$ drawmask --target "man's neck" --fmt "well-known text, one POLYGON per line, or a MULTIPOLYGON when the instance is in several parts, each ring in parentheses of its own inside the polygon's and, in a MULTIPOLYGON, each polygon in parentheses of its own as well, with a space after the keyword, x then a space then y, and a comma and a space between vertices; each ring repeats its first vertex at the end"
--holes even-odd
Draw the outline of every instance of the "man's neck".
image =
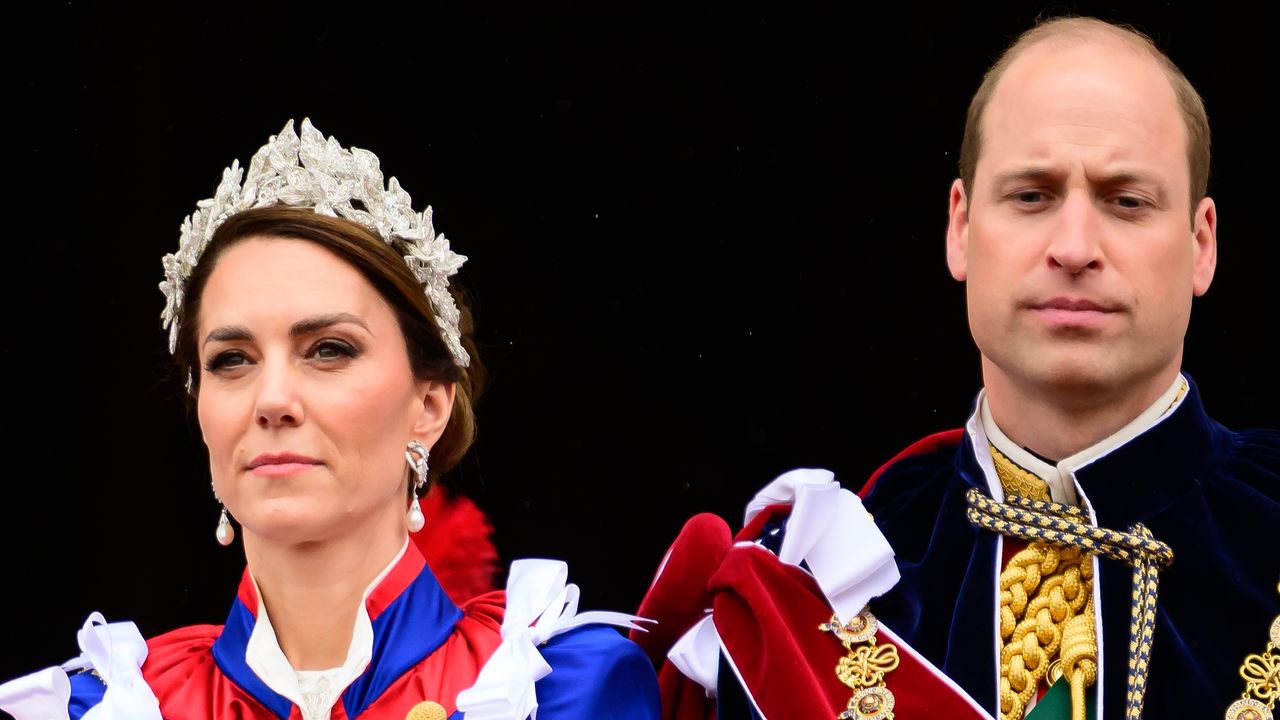
POLYGON ((990 366, 984 357, 984 385, 992 418, 1010 440, 1033 453, 1055 462, 1074 455, 1108 438, 1137 418, 1170 389, 1179 374, 1176 366, 1146 381, 1115 388, 1045 387, 1018 382, 990 366))

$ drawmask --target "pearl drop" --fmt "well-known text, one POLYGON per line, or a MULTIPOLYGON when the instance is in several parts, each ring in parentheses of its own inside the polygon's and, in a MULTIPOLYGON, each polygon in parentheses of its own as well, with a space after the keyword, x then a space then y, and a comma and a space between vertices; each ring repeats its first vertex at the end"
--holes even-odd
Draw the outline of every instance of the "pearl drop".
POLYGON ((231 544, 235 536, 235 532, 224 510, 216 530, 215 536, 219 544, 226 546, 231 544))
POLYGON ((418 499, 415 497, 411 504, 407 514, 408 528, 410 533, 415 533, 421 530, 425 525, 425 518, 420 508, 418 499))

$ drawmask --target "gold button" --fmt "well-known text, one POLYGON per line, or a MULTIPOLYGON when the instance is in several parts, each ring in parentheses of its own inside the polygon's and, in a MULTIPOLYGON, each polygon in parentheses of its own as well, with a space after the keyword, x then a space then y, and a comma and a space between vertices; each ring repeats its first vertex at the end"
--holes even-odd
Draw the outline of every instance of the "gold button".
POLYGON ((430 701, 423 701, 412 707, 404 720, 446 720, 447 716, 446 712, 440 704, 430 701))

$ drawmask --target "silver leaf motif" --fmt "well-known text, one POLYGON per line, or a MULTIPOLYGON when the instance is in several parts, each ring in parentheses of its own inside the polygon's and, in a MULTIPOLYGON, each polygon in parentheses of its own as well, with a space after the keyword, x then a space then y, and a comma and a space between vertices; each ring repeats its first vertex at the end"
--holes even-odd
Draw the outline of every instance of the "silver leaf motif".
POLYGON ((344 149, 333 136, 327 139, 304 117, 299 137, 291 120, 251 157, 246 173, 237 160, 224 170, 213 198, 199 201, 196 210, 181 222, 179 250, 162 258, 165 277, 159 286, 167 301, 161 315, 163 327, 169 331, 169 352, 175 352, 179 313, 184 301, 187 282, 217 228, 231 216, 242 211, 277 204, 311 208, 318 214, 342 217, 376 232, 402 255, 430 302, 443 340, 458 366, 468 367, 470 359, 460 340, 458 310, 448 290, 449 280, 467 259, 451 250, 447 238, 434 232, 431 207, 418 214, 413 209, 410 196, 393 176, 385 184, 377 155, 360 148, 344 149))

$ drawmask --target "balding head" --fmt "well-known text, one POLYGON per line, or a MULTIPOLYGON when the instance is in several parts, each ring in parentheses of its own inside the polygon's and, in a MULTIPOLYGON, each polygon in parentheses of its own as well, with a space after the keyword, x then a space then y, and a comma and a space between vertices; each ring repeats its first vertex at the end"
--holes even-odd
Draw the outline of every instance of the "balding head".
POLYGON ((1186 150, 1190 181, 1190 207, 1195 208, 1199 200, 1206 195, 1210 162, 1210 131, 1202 100, 1185 76, 1169 58, 1155 46, 1151 39, 1139 31, 1091 18, 1057 18, 1042 23, 1022 34, 999 58, 987 72, 968 109, 959 162, 960 177, 967 193, 972 194, 977 165, 983 149, 984 117, 996 89, 1011 65, 1029 50, 1043 44, 1069 45, 1093 43, 1133 52, 1151 59, 1163 73, 1173 92, 1186 133, 1186 150))

